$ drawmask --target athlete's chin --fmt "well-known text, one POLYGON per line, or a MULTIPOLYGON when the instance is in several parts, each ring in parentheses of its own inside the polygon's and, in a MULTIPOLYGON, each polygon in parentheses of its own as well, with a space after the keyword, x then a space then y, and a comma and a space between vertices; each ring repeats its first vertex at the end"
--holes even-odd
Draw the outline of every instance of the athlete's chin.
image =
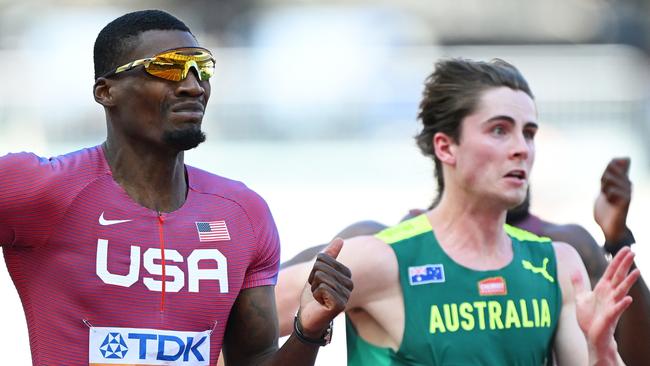
POLYGON ((505 206, 508 208, 506 209, 511 209, 516 207, 523 203, 525 201, 526 197, 526 190, 521 191, 511 192, 511 194, 507 195, 502 196, 505 206))
POLYGON ((163 136, 163 140, 170 146, 180 151, 186 151, 194 148, 206 140, 206 134, 200 129, 200 125, 193 125, 189 128, 180 128, 170 131, 166 131, 163 136))

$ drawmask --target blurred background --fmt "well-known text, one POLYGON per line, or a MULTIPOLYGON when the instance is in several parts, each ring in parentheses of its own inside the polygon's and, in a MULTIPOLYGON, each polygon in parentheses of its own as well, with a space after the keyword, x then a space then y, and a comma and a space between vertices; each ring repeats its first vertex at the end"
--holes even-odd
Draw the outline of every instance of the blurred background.
MULTIPOLYGON (((106 135, 103 110, 92 98, 93 71, 92 48, 96 35, 107 22, 129 11, 150 8, 169 10, 187 23, 202 44, 214 51, 217 65, 210 104, 204 122, 209 141, 186 155, 190 164, 246 183, 268 200, 280 231, 284 261, 305 247, 325 242, 346 225, 366 218, 394 224, 411 208, 428 206, 435 194, 432 163, 420 155, 412 140, 418 129, 416 117, 423 81, 440 57, 462 57, 487 60, 498 56, 516 65, 527 78, 536 96, 541 128, 537 142, 537 161, 532 180, 532 211, 551 222, 583 224, 600 243, 604 237, 592 218, 593 201, 599 190, 599 178, 610 157, 631 156, 634 194, 628 222, 639 244, 634 247, 644 276, 650 277, 650 226, 646 226, 644 206, 650 201, 650 2, 639 0, 490 0, 392 0, 374 1, 352 0, 192 0, 178 1, 74 0, 18 1, 0 0, 0 153, 29 150, 46 157, 101 143, 106 135)), ((0 271, 1 344, 10 365, 30 365, 27 333, 20 301, 5 270, 0 271)), ((345 365, 343 324, 339 324, 333 345, 320 351, 319 365, 345 365)))

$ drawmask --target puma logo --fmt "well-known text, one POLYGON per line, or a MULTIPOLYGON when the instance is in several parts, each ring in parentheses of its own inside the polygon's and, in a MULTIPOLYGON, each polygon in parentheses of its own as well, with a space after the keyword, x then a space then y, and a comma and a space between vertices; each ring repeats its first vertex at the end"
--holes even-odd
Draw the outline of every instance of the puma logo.
POLYGON ((536 274, 540 274, 546 279, 550 282, 553 283, 555 282, 553 277, 549 275, 547 271, 547 267, 549 260, 550 259, 544 257, 543 262, 541 267, 536 267, 530 262, 526 260, 522 260, 522 264, 524 269, 530 270, 532 272, 536 274))

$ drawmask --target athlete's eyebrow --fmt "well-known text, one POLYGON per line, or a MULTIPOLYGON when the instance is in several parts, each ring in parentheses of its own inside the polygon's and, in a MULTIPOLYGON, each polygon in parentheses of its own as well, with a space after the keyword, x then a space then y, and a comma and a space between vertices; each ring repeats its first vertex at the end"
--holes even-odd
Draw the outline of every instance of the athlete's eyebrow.
MULTIPOLYGON (((507 115, 497 115, 485 121, 484 123, 490 123, 496 121, 503 121, 508 122, 508 124, 514 125, 516 124, 515 120, 511 117, 507 115)), ((524 124, 524 128, 533 128, 538 129, 538 124, 535 122, 529 121, 524 124)))

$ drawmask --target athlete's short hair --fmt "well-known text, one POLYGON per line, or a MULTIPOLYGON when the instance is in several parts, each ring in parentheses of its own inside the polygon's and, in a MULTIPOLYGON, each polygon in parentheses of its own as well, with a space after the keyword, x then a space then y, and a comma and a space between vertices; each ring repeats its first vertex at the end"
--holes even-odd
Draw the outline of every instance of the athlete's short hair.
POLYGON ((119 17, 109 23, 102 29, 98 35, 94 45, 94 67, 95 79, 107 73, 120 66, 120 62, 123 58, 125 54, 133 48, 135 39, 140 33, 151 30, 175 30, 184 31, 192 34, 189 28, 182 21, 168 13, 160 10, 144 10, 128 13, 119 17))
POLYGON ((425 86, 422 99, 419 108, 418 118, 422 123, 422 131, 415 137, 418 146, 423 154, 433 158, 435 165, 435 175, 438 185, 438 196, 432 206, 436 205, 439 200, 444 189, 444 182, 441 162, 435 154, 433 143, 433 137, 438 132, 444 133, 453 139, 454 143, 459 143, 462 129, 461 123, 464 118, 475 111, 482 95, 486 90, 503 86, 524 92, 534 99, 532 92, 523 76, 514 66, 503 60, 497 59, 486 62, 458 58, 442 60, 436 63, 434 71, 425 81, 425 86))

